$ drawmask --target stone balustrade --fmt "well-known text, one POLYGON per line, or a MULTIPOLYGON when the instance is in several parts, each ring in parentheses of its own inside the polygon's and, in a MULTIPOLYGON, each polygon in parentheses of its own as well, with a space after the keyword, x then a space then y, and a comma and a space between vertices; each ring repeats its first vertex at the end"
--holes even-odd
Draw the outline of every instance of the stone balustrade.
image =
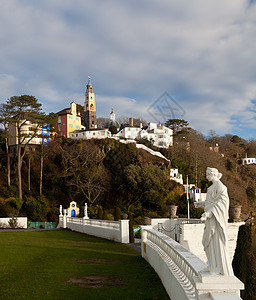
POLYGON ((59 216, 59 223, 58 228, 67 228, 79 232, 99 237, 123 243, 129 243, 129 220, 110 221, 106 220, 87 219, 83 218, 76 218, 68 217, 64 209, 64 214, 59 216))
POLYGON ((239 296, 241 288, 243 290, 243 283, 238 280, 235 276, 231 276, 213 275, 208 272, 202 272, 208 266, 196 256, 174 240, 162 233, 152 229, 152 226, 141 226, 142 238, 142 243, 141 252, 143 257, 148 261, 158 274, 170 298, 174 300, 178 299, 181 300, 198 300, 217 299, 236 300, 241 299, 239 296))

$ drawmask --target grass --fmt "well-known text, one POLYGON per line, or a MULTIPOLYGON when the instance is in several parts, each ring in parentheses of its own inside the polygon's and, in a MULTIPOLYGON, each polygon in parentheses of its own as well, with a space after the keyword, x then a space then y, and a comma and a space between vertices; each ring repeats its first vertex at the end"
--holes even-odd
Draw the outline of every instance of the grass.
POLYGON ((64 230, 59 231, 21 232, 6 232, 0 233, 0 299, 84 299, 88 300, 93 299, 101 300, 108 299, 128 300, 147 299, 169 299, 158 277, 154 271, 150 266, 137 252, 126 245, 82 234, 64 230), (104 276, 118 278, 122 283, 121 285, 113 284, 106 287, 80 287, 67 282, 71 278, 81 278, 87 276, 104 276), (78 263, 77 260, 87 260, 91 261, 94 259, 103 260, 103 263, 97 264, 78 263))

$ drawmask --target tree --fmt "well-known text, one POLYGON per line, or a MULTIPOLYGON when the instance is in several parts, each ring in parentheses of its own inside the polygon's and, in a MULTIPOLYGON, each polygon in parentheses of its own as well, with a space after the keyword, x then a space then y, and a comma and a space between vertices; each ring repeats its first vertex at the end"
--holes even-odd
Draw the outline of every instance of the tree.
POLYGON ((237 276, 245 285, 245 290, 241 292, 242 298, 248 300, 256 300, 255 294, 256 286, 255 287, 256 267, 256 263, 254 255, 252 252, 252 224, 246 224, 246 225, 242 225, 239 229, 236 248, 232 264, 235 276, 237 276))
POLYGON ((113 125, 112 124, 109 128, 109 130, 111 133, 112 134, 116 134, 117 132, 117 127, 113 125))
POLYGON ((165 125, 173 130, 173 134, 175 134, 184 129, 188 127, 189 124, 188 121, 187 121, 183 119, 168 119, 165 124, 165 125))
POLYGON ((109 118, 105 118, 101 117, 99 118, 97 118, 97 127, 100 128, 104 128, 107 123, 109 122, 109 118))
POLYGON ((93 204, 99 200, 109 186, 108 173, 106 169, 102 163, 104 157, 104 153, 91 141, 85 141, 81 142, 75 142, 70 145, 63 145, 60 150, 62 158, 62 162, 64 170, 61 176, 66 177, 70 185, 74 188, 76 192, 84 195, 88 203, 93 204))
POLYGON ((155 211, 162 210, 164 204, 164 200, 166 196, 170 189, 170 181, 168 177, 166 172, 159 167, 155 165, 150 165, 146 164, 141 166, 131 164, 125 167, 119 182, 118 192, 123 200, 123 206, 125 206, 128 211, 133 207, 138 206, 142 206, 143 209, 148 210, 153 210, 155 211))
POLYGON ((81 124, 84 124, 84 106, 80 105, 81 104, 76 104, 77 108, 77 113, 81 115, 81 124))
POLYGON ((4 128, 4 130, 2 136, 4 138, 5 142, 6 153, 7 161, 7 183, 9 187, 11 183, 11 178, 10 161, 10 157, 8 141, 8 120, 9 120, 11 116, 8 110, 4 104, 1 104, 0 107, 0 124, 2 124, 4 128))
POLYGON ((23 199, 22 198, 22 178, 21 174, 23 159, 26 153, 27 148, 33 138, 40 136, 40 129, 44 123, 45 118, 45 114, 41 110, 41 105, 38 101, 34 96, 26 95, 20 96, 14 96, 7 100, 7 101, 3 106, 7 113, 6 121, 8 122, 9 130, 9 138, 15 139, 14 145, 16 143, 17 151, 17 161, 18 159, 17 168, 18 182, 19 198, 23 199))
MULTIPOLYGON (((144 119, 139 117, 140 118, 132 118, 133 124, 133 126, 140 126, 142 123, 142 126, 146 126, 147 124, 147 123, 144 119)), ((117 119, 120 124, 129 124, 131 118, 130 118, 127 116, 122 116, 117 119)))
POLYGON ((57 122, 57 118, 58 118, 57 114, 56 114, 52 112, 45 117, 45 121, 47 129, 48 129, 49 133, 43 134, 42 137, 41 151, 40 166, 40 185, 39 192, 40 196, 42 196, 43 180, 43 171, 44 159, 47 154, 49 150, 49 148, 45 148, 44 146, 47 141, 54 131, 54 127, 57 122))

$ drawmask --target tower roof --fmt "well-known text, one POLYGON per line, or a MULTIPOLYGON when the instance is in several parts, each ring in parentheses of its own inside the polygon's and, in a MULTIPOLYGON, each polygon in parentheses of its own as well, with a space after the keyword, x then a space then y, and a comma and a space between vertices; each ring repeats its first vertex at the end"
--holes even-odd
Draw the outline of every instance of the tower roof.
POLYGON ((91 78, 92 77, 88 76, 88 84, 86 85, 91 86, 92 86, 91 82, 91 78))

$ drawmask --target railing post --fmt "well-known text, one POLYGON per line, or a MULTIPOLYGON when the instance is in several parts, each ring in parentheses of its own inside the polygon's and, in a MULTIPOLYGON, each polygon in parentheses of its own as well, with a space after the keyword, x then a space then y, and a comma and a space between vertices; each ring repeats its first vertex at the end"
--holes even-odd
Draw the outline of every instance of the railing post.
POLYGON ((154 227, 152 226, 146 225, 142 225, 140 226, 141 230, 141 255, 144 259, 146 256, 146 245, 147 237, 147 233, 146 229, 151 229, 154 227))
POLYGON ((68 210, 64 209, 63 220, 63 228, 66 228, 67 226, 67 211, 68 210))
POLYGON ((119 221, 120 227, 120 242, 123 243, 129 243, 129 220, 121 220, 119 221))
POLYGON ((244 285, 237 277, 233 276, 213 275, 208 272, 201 271, 198 275, 193 278, 195 288, 196 296, 196 300, 215 299, 223 299, 221 298, 214 298, 213 295, 225 295, 226 299, 235 300, 242 299, 238 296, 240 295, 240 290, 244 290, 244 285), (227 297, 229 293, 230 297, 227 297))

